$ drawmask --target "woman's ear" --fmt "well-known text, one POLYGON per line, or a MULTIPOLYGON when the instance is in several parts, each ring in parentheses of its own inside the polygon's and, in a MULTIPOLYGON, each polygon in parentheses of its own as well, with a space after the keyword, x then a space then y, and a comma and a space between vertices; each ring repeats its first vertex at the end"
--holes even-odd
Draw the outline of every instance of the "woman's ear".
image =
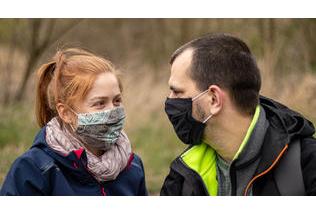
POLYGON ((216 115, 217 114, 222 110, 224 101, 225 99, 225 94, 223 90, 219 87, 216 85, 212 85, 209 87, 208 96, 209 94, 210 111, 212 115, 216 115))
POLYGON ((74 122, 74 114, 67 105, 65 105, 61 103, 57 103, 56 108, 57 111, 59 116, 65 123, 69 124, 73 124, 74 122))

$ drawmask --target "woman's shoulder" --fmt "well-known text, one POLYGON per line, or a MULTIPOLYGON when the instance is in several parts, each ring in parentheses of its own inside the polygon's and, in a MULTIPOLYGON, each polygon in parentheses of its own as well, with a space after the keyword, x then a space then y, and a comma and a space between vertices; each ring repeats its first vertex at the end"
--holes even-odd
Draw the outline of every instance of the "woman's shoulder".
POLYGON ((142 160, 139 155, 138 155, 134 153, 131 155, 131 160, 130 165, 135 167, 138 168, 142 169, 143 170, 144 168, 142 160))
POLYGON ((45 171, 51 167, 54 166, 54 159, 41 149, 36 147, 33 147, 29 149, 24 153, 17 158, 12 165, 12 168, 19 168, 26 165, 29 167, 31 167, 34 169, 38 169, 41 171, 45 171))
POLYGON ((37 168, 43 171, 48 170, 46 169, 54 165, 54 160, 50 155, 45 148, 47 148, 46 139, 45 141, 46 131, 46 127, 42 127, 39 131, 35 137, 32 146, 25 152, 16 159, 13 165, 18 165, 22 163, 28 163, 34 165, 34 168, 37 168))
POLYGON ((10 169, 1 188, 0 195, 41 195, 47 192, 47 188, 48 188, 45 171, 50 168, 52 163, 46 155, 38 149, 31 148, 15 160, 10 169))
POLYGON ((143 163, 140 157, 136 154, 132 153, 127 164, 126 168, 122 171, 120 175, 122 176, 124 175, 123 179, 125 176, 129 176, 133 178, 143 178, 145 174, 144 173, 144 168, 143 163))

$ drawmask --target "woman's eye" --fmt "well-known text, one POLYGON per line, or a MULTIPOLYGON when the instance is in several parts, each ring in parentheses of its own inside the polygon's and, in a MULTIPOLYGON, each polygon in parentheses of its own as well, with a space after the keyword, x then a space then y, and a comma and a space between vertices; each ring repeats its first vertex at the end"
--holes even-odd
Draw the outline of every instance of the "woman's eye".
POLYGON ((97 107, 104 106, 105 105, 104 101, 102 101, 95 103, 94 107, 95 106, 97 107))
POLYGON ((120 98, 118 98, 114 100, 114 102, 117 106, 118 105, 122 103, 122 99, 120 98))

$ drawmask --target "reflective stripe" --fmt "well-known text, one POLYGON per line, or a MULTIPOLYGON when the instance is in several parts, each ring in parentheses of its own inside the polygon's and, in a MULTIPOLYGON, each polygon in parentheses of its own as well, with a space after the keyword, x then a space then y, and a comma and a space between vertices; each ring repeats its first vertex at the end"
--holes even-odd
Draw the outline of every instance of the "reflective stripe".
POLYGON ((197 145, 194 146, 187 151, 183 154, 181 156, 182 159, 189 167, 200 175, 208 191, 208 193, 212 196, 216 196, 218 187, 216 176, 216 154, 214 150, 209 146, 206 143, 202 142, 201 144, 197 145))
POLYGON ((259 118, 260 112, 260 105, 257 105, 254 116, 253 117, 252 121, 247 131, 246 135, 243 140, 238 150, 233 159, 233 160, 237 159, 240 154, 244 148, 246 144, 247 144, 252 133, 259 118))

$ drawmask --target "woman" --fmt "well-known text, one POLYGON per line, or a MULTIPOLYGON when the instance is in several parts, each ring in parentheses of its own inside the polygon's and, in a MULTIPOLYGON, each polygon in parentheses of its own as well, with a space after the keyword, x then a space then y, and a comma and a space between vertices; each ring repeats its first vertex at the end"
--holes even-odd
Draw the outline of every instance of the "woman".
POLYGON ((132 153, 131 146, 128 138, 122 129, 124 123, 125 115, 121 97, 122 86, 111 63, 103 58, 81 49, 72 48, 57 52, 52 61, 41 66, 38 72, 38 79, 36 103, 36 114, 38 123, 42 128, 36 137, 32 147, 14 162, 5 180, 0 192, 1 195, 147 195, 145 184, 144 170, 141 159, 132 153))

